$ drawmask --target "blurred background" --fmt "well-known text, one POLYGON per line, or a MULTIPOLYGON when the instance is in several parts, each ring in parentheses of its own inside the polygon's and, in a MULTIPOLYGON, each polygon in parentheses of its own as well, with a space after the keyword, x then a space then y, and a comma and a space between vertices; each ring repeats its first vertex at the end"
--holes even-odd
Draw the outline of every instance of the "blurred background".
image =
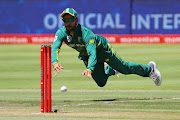
POLYGON ((26 33, 28 34, 55 33, 59 27, 63 26, 63 23, 61 19, 60 14, 64 9, 68 7, 73 8, 78 12, 79 23, 93 30, 94 33, 99 34, 152 34, 156 33, 169 34, 180 33, 180 0, 35 0, 0 0, 0 33, 26 33))
POLYGON ((102 34, 112 43, 136 43, 140 41, 139 43, 180 43, 180 36, 178 35, 180 32, 180 0, 35 0, 0 0, 0 44, 15 43, 20 43, 24 44, 29 43, 52 43, 53 41, 54 35, 58 29, 63 25, 62 19, 60 15, 63 10, 68 7, 73 8, 78 12, 79 23, 89 28, 96 34, 102 34), (168 35, 169 38, 164 39, 162 35, 168 35), (175 37, 170 35, 172 34, 176 34, 175 37), (144 39, 143 33, 146 35, 144 39), (137 36, 131 36, 129 35, 139 35, 137 36), (121 36, 126 35, 128 36, 121 36))

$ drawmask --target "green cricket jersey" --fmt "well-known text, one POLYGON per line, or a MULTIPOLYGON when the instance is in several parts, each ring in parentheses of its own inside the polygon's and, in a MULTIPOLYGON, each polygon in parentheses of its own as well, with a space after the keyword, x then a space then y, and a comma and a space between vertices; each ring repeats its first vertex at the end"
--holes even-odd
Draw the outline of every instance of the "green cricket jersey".
POLYGON ((64 41, 67 45, 76 50, 80 53, 79 56, 79 58, 86 56, 89 58, 88 62, 87 69, 91 70, 93 72, 94 69, 97 62, 97 56, 96 52, 98 49, 102 49, 103 44, 107 44, 107 41, 108 40, 100 38, 103 36, 96 35, 89 29, 79 24, 78 24, 75 29, 75 32, 73 36, 69 34, 71 33, 70 32, 66 30, 65 26, 61 27, 56 33, 52 48, 52 64, 58 62, 58 56, 60 49, 61 46, 64 41))

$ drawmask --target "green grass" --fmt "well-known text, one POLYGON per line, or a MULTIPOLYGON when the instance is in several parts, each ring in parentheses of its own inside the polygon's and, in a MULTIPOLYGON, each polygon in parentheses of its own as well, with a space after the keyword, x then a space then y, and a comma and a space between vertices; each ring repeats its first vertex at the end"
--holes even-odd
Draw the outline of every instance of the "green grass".
POLYGON ((158 87, 154 85, 153 81, 148 78, 141 77, 136 75, 125 75, 119 74, 120 78, 113 76, 109 78, 106 86, 102 88, 98 87, 93 80, 85 76, 81 76, 81 72, 85 69, 84 63, 77 58, 78 54, 77 52, 65 45, 62 47, 59 58, 60 63, 62 64, 64 68, 63 72, 59 73, 57 77, 55 78, 52 70, 52 106, 53 110, 58 109, 59 113, 54 113, 44 114, 40 113, 40 45, 0 45, 0 120, 10 120, 14 119, 23 120, 57 120, 90 120, 94 119, 97 120, 138 119, 136 120, 145 119, 149 120, 166 119, 173 120, 180 119, 180 63, 180 45, 167 45, 163 44, 141 45, 136 44, 128 45, 113 44, 114 48, 125 61, 147 64, 151 60, 155 61, 162 75, 163 79, 162 85, 158 87), (60 93, 60 87, 64 85, 68 87, 68 92, 64 93, 60 93))

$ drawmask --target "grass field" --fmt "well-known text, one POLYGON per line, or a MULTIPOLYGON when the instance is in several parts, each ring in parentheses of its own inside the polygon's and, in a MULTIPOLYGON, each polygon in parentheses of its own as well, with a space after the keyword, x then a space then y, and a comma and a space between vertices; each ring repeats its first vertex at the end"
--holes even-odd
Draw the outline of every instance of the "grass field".
POLYGON ((93 120, 115 120, 122 119, 129 120, 133 119, 140 120, 158 120, 163 119, 172 120, 176 120, 180 119, 180 45, 167 45, 163 44, 143 45, 127 45, 113 44, 114 49, 118 52, 123 59, 127 61, 145 64, 152 60, 156 62, 163 78, 162 85, 158 87, 148 78, 141 77, 136 75, 125 75, 119 74, 120 78, 113 76, 109 78, 106 86, 102 88, 98 87, 95 82, 91 79, 81 75, 81 73, 85 68, 83 62, 77 58, 78 53, 64 44, 60 53, 60 62, 65 69, 55 78, 52 70, 52 110, 58 109, 58 113, 40 113, 40 45, 0 45, 0 120, 15 120, 13 119, 22 120, 93 120), (60 93, 60 87, 64 85, 68 87, 68 92, 64 93, 60 93))

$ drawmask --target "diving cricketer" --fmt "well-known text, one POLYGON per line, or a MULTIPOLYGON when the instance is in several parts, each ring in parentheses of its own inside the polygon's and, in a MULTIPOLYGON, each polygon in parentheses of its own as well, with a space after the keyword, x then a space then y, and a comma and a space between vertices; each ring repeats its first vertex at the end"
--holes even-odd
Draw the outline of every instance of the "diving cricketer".
POLYGON ((161 84, 162 80, 161 74, 157 68, 156 64, 152 61, 150 62, 146 65, 139 64, 131 62, 125 62, 117 53, 113 48, 107 39, 102 36, 94 34, 91 30, 82 25, 78 24, 77 12, 72 8, 66 8, 61 14, 62 19, 64 23, 64 26, 58 29, 55 36, 52 48, 52 58, 51 58, 55 76, 63 69, 62 65, 58 63, 58 57, 61 46, 64 41, 69 47, 70 47, 78 51, 79 53, 78 59, 83 60, 83 61, 87 69, 83 71, 81 75, 86 76, 93 78, 97 85, 101 87, 105 86, 107 81, 108 77, 112 75, 116 75, 117 73, 128 74, 135 74, 139 75, 143 77, 150 77, 158 87, 161 84))

